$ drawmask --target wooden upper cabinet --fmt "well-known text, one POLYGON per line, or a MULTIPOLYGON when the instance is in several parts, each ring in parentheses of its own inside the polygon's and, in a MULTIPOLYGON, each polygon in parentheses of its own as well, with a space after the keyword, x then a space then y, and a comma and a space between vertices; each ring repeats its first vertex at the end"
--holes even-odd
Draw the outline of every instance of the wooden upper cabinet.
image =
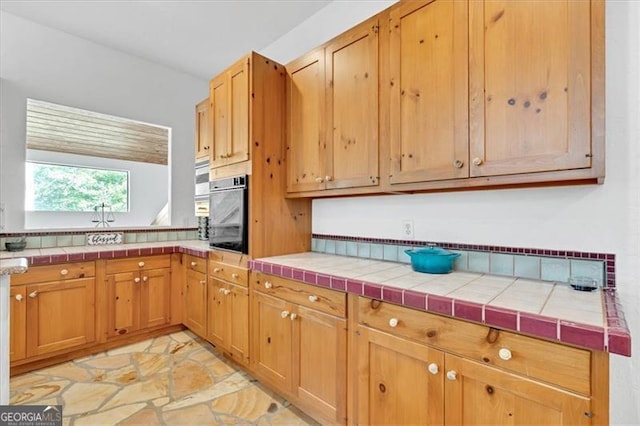
POLYGON ((592 166, 591 126, 592 86, 591 6, 599 2, 567 0, 557 1, 473 1, 469 3, 470 41, 469 75, 470 95, 470 174, 474 177, 587 168, 592 166))
POLYGON ((288 132, 287 155, 287 192, 292 193, 379 185, 378 133, 379 129, 378 92, 378 18, 373 18, 348 31, 324 46, 287 65, 288 76, 287 89, 287 120, 288 132))
POLYGON ((390 183, 394 184, 468 177, 468 149, 467 26, 467 1, 415 1, 402 3, 390 11, 389 48, 389 88, 390 183))
POLYGON ((286 86, 287 92, 287 192, 301 192, 318 190, 324 188, 325 153, 324 123, 325 107, 325 66, 324 49, 318 49, 287 65, 288 78, 286 86))
POLYGON ((196 161, 208 160, 212 136, 211 131, 211 116, 210 101, 208 97, 196 105, 196 118, 195 141, 195 157, 196 161))
POLYGON ((326 72, 326 163, 324 180, 328 189, 377 185, 379 181, 378 172, 378 61, 378 40, 379 26, 377 17, 357 26, 330 42, 325 48, 326 72))
POLYGON ((210 167, 214 168, 248 160, 249 156, 249 77, 250 57, 244 57, 215 78, 210 81, 210 99, 212 111, 212 146, 210 150, 210 167))

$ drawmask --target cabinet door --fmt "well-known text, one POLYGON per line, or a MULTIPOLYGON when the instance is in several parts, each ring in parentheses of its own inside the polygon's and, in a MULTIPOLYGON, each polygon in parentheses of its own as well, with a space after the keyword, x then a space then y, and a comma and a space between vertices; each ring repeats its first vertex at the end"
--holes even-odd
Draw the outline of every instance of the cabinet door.
POLYGON ((226 164, 228 155, 229 123, 230 105, 227 75, 223 73, 210 81, 211 121, 211 131, 210 162, 210 167, 213 168, 226 164))
POLYGON ((108 313, 108 336, 112 337, 132 332, 140 329, 140 292, 141 280, 139 272, 127 272, 115 274, 107 275, 108 313))
POLYGON ((228 337, 227 328, 229 324, 227 320, 228 302, 228 295, 225 294, 227 290, 226 285, 223 281, 210 276, 209 279, 207 294, 208 301, 207 306, 207 319, 208 323, 207 330, 207 339, 221 348, 228 349, 228 337))
POLYGON ((195 141, 195 155, 196 161, 208 160, 211 141, 211 111, 209 97, 199 103, 196 107, 195 141))
POLYGON ((206 274, 192 270, 187 270, 186 275, 184 301, 184 324, 192 331, 201 337, 205 337, 207 332, 207 287, 206 274))
POLYGON ((379 27, 377 18, 366 21, 345 33, 325 47, 326 63, 326 106, 327 130, 325 180, 327 189, 378 185, 378 35, 379 27))
POLYGON ((591 424, 590 400, 587 398, 484 365, 452 355, 446 354, 446 379, 445 390, 446 405, 445 419, 448 424, 483 425, 487 424, 530 425, 586 425, 591 424))
POLYGON ((235 64, 227 71, 228 75, 229 94, 230 98, 229 119, 230 131, 227 150, 227 164, 232 164, 248 160, 249 154, 249 58, 244 58, 235 64))
POLYGON ((590 13, 591 1, 560 0, 556 1, 475 1, 469 2, 470 36, 470 118, 471 176, 485 176, 584 168, 591 167, 591 146, 590 123, 591 102, 590 83, 590 13))
POLYGON ((467 1, 414 1, 401 4, 390 12, 390 117, 390 184, 396 184, 468 177, 468 142, 467 33, 467 1))
POLYGON ((27 356, 35 356, 83 345, 95 341, 95 278, 85 278, 37 285, 27 286, 27 356))
POLYGON ((441 425, 444 421, 444 353, 428 347, 359 325, 358 329, 359 367, 359 379, 358 424, 390 424, 441 425))
POLYGON ((346 419, 346 378, 347 356, 347 328, 345 319, 326 314, 318 311, 298 306, 295 321, 298 328, 294 333, 294 357, 293 364, 296 368, 294 376, 294 390, 304 405, 308 405, 319 412, 327 419, 337 423, 344 423, 346 419))
POLYGON ((318 49, 286 66, 288 75, 287 82, 287 187, 287 192, 300 192, 324 189, 325 167, 325 125, 324 121, 325 109, 325 62, 324 49, 318 49))
POLYGON ((233 358, 238 362, 246 365, 249 361, 249 297, 248 288, 228 283, 228 290, 231 292, 226 296, 228 299, 228 314, 227 321, 229 328, 228 333, 229 349, 233 358))
POLYGON ((252 358, 253 368, 257 375, 278 389, 290 392, 292 383, 292 339, 294 322, 290 319, 291 305, 281 299, 268 296, 259 292, 252 292, 253 335, 252 358))
POLYGON ((170 301, 171 273, 170 269, 155 269, 153 270, 145 270, 140 273, 142 279, 141 294, 141 328, 147 328, 168 324, 170 321, 171 306, 170 301))
POLYGON ((26 329, 27 313, 26 286, 11 286, 10 291, 10 361, 16 361, 25 358, 26 354, 26 329))

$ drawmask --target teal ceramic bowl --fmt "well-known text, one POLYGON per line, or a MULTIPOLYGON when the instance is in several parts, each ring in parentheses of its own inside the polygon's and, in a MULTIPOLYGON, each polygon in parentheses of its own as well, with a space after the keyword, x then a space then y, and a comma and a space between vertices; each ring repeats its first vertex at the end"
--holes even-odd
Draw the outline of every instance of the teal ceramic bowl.
POLYGON ((435 274, 446 274, 451 272, 453 268, 453 261, 461 255, 458 253, 453 253, 439 247, 428 247, 419 249, 405 250, 405 252, 411 259, 411 263, 413 271, 435 274))

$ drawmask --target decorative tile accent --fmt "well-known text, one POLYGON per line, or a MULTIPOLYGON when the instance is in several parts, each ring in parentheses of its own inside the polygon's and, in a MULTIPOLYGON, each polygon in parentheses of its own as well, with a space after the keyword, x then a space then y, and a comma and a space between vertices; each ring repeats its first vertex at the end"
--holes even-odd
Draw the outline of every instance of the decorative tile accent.
MULTIPOLYGON (((427 296, 423 293, 413 291, 409 290, 404 290, 403 296, 404 298, 404 304, 407 306, 424 310, 428 309, 427 308, 427 296)), ((430 297, 435 297, 434 295, 430 297)))
POLYGON ((368 283, 364 283, 364 295, 375 299, 382 299, 382 286, 377 285, 368 283))
POLYGON ((398 304, 402 304, 403 300, 403 293, 402 289, 387 287, 383 287, 382 299, 389 302, 398 304))
POLYGON ((319 274, 317 274, 317 285, 328 288, 332 287, 331 286, 331 277, 327 275, 319 274))
POLYGON ((427 309, 433 312, 451 316, 452 314, 452 299, 445 297, 434 295, 429 295, 427 299, 427 309))
POLYGON ((350 280, 346 280, 346 285, 347 291, 353 293, 361 295, 363 294, 363 283, 358 281, 350 280))
POLYGON ((336 290, 345 291, 346 291, 347 288, 346 283, 346 279, 331 277, 331 288, 336 290))
POLYGON ((520 312, 520 332, 526 333, 554 340, 558 340, 558 329, 557 320, 550 318, 534 314, 524 313, 520 312))
POLYGON ((605 349, 604 338, 604 331, 600 328, 560 321, 560 341, 568 343, 572 343, 577 345, 603 351, 605 349))
POLYGON ((468 320, 478 322, 482 322, 482 312, 483 308, 482 305, 474 303, 454 300, 453 307, 453 316, 457 318, 467 319, 468 320))
POLYGON ((484 323, 494 326, 508 329, 513 330, 517 330, 517 312, 512 310, 497 308, 498 307, 484 306, 484 323))

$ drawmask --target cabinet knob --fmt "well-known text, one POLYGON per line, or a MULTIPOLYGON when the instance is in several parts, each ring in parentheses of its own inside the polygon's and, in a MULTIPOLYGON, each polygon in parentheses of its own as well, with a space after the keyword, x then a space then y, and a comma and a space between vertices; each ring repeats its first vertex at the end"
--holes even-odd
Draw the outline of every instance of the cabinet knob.
POLYGON ((200 280, 199 283, 203 285, 207 284, 206 283, 206 280, 200 280))
POLYGON ((290 316, 290 318, 292 321, 296 319, 297 318, 297 314, 295 313, 291 313, 290 316))
POLYGON ((144 267, 145 263, 144 261, 140 261, 138 264, 139 267, 144 267))
POLYGON ((216 268, 218 267, 214 268, 213 272, 216 273, 222 272, 220 271, 223 269, 219 268, 216 268))
POLYGON ((391 318, 389 321, 389 326, 393 328, 395 328, 398 324, 398 319, 396 318, 391 318))
POLYGON ((451 370, 446 373, 446 375, 447 379, 451 381, 455 381, 457 378, 457 372, 453 370, 451 370))
POLYGON ((38 295, 38 291, 33 291, 33 292, 29 294, 29 297, 33 299, 37 297, 38 295))
POLYGON ((23 299, 23 295, 21 294, 17 294, 15 297, 15 299, 19 302, 21 302, 23 299))
POLYGON ((327 175, 326 177, 325 175, 325 181, 328 182, 332 181, 332 176, 327 175))
POLYGON ((60 272, 61 275, 65 276, 70 272, 66 269, 62 269, 60 272))
POLYGON ((511 359, 512 358, 512 354, 510 350, 506 348, 501 348, 498 353, 499 356, 501 360, 507 361, 511 359))
POLYGON ((224 295, 228 295, 232 292, 228 289, 222 289, 224 290, 223 293, 224 295))
POLYGON ((232 273, 231 276, 233 279, 237 279, 239 278, 239 274, 237 273, 232 273))
POLYGON ((439 368, 437 364, 436 363, 432 363, 428 365, 428 370, 431 374, 436 375, 438 374, 439 370, 439 368))
POLYGON ((135 277, 137 278, 134 278, 134 282, 137 283, 139 283, 141 281, 139 277, 135 277))
POLYGON ((324 181, 322 177, 317 177, 315 180, 315 182, 319 183, 323 183, 323 181, 324 181))
POLYGON ((473 160, 473 164, 476 166, 480 166, 483 162, 483 160, 481 158, 477 157, 476 156, 473 160))
POLYGON ((224 294, 224 290, 226 289, 222 288, 219 288, 219 293, 224 294))
POLYGON ((288 317, 290 313, 290 312, 285 310, 281 312, 281 316, 283 319, 288 317))
POLYGON ((313 303, 318 301, 318 296, 314 295, 310 295, 308 298, 309 301, 313 303))
POLYGON ((273 287, 273 284, 271 282, 267 281, 264 283, 264 287, 267 289, 269 289, 273 287))
POLYGON ((148 280, 148 276, 143 276, 142 280, 145 282, 149 281, 148 280))
POLYGON ((459 160, 455 160, 453 164, 454 164, 454 167, 458 168, 462 168, 464 164, 463 162, 459 160))
POLYGON ((189 264, 191 264, 191 267, 195 267, 197 266, 197 262, 193 261, 189 264))
POLYGON ((203 149, 205 150, 209 150, 209 146, 204 146, 203 149))

